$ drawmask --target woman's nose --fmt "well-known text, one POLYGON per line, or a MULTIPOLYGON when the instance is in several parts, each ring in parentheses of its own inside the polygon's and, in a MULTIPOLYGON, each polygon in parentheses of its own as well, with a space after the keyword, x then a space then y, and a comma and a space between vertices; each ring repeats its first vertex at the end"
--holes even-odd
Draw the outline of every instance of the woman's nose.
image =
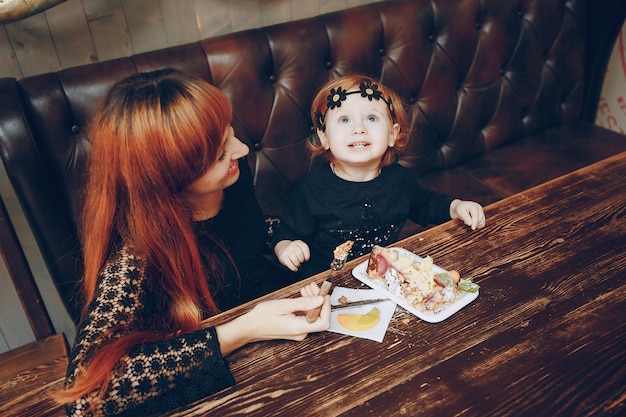
POLYGON ((240 138, 235 137, 237 144, 236 150, 233 153, 234 158, 232 159, 238 159, 249 154, 249 150, 248 146, 239 139, 240 138))

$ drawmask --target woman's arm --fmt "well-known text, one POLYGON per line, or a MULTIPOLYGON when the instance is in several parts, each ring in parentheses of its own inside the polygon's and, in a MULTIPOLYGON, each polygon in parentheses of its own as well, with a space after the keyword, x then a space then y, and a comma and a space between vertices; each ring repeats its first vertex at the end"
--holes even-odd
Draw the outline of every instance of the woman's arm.
POLYGON ((328 330, 330 323, 330 303, 328 297, 316 296, 307 296, 299 298, 274 300, 257 304, 254 308, 247 313, 227 323, 216 327, 217 336, 220 344, 221 354, 225 356, 248 343, 266 340, 283 339, 299 341, 304 339, 308 333, 328 330), (308 323, 304 314, 307 311, 322 305, 321 317, 313 323, 308 323))

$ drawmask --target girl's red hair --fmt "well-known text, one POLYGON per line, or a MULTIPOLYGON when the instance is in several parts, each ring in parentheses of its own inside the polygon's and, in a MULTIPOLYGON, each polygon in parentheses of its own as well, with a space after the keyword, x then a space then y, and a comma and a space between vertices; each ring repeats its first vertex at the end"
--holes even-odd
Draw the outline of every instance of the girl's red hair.
MULTIPOLYGON (((317 127, 318 121, 318 115, 325 115, 327 108, 328 99, 331 89, 336 89, 339 87, 347 91, 351 91, 358 90, 361 83, 370 83, 378 85, 378 89, 386 100, 391 99, 393 103, 394 113, 393 117, 394 123, 399 123, 400 129, 393 148, 389 148, 382 157, 381 168, 394 163, 397 159, 397 155, 406 147, 408 140, 408 131, 409 125, 407 112, 402 99, 394 90, 384 85, 378 80, 369 76, 357 74, 343 76, 339 78, 329 81, 320 88, 313 100, 311 108, 311 116, 314 126, 317 127)), ((323 147, 316 133, 309 138, 307 145, 313 156, 325 155, 328 159, 332 161, 332 154, 323 147)))
MULTIPOLYGON (((116 362, 134 345, 198 329, 201 318, 218 312, 209 288, 194 235, 191 209, 180 195, 181 191, 207 171, 217 158, 224 134, 232 119, 232 109, 228 100, 220 90, 202 79, 179 71, 169 69, 133 75, 115 84, 109 92, 96 116, 91 129, 92 139, 81 224, 84 259, 84 287, 85 307, 93 299, 99 275, 108 259, 125 244, 146 260, 147 274, 153 288, 162 288, 169 297, 170 307, 166 318, 170 328, 157 335, 154 331, 134 332, 103 345, 88 363, 79 365, 80 372, 72 386, 57 396, 62 402, 72 401, 97 389, 101 398, 104 394, 116 362)), ((217 261, 208 267, 217 270, 217 261)))

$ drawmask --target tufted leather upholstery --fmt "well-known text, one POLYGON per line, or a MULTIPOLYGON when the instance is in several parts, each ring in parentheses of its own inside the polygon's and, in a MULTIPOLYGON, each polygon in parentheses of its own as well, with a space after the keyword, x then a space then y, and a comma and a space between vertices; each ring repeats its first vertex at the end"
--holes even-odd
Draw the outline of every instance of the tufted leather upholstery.
POLYGON ((308 108, 317 88, 330 78, 353 72, 371 74, 400 92, 412 114, 411 142, 401 161, 422 176, 426 185, 486 204, 626 148, 624 137, 591 125, 604 71, 613 42, 626 14, 623 1, 587 2, 583 0, 413 0, 386 1, 303 20, 235 33, 180 46, 21 79, 0 78, 0 147, 5 166, 61 295, 74 319, 78 310, 72 295, 81 272, 76 222, 80 207, 79 193, 89 141, 84 132, 100 99, 114 82, 135 72, 171 66, 196 72, 221 88, 233 102, 235 134, 252 148, 250 161, 261 206, 267 215, 279 215, 292 183, 314 166, 303 143, 313 131, 308 108))

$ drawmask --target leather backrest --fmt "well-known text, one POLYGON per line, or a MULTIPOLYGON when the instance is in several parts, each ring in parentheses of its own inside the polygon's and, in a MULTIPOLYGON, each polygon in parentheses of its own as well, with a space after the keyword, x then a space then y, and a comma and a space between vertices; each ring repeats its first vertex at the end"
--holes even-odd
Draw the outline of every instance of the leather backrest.
POLYGON ((584 0, 408 0, 379 2, 322 16, 235 33, 180 46, 16 80, 0 79, 0 144, 5 165, 53 277, 72 316, 76 318, 78 310, 71 299, 81 272, 76 226, 85 158, 91 146, 84 132, 99 102, 112 83, 135 72, 172 66, 197 73, 221 88, 233 103, 235 134, 252 148, 250 158, 259 200, 266 215, 279 215, 291 185, 314 165, 305 148, 305 140, 313 131, 308 109, 318 87, 328 79, 349 73, 364 73, 377 77, 400 93, 410 110, 412 121, 410 144, 401 161, 419 174, 453 166, 497 147, 568 120, 580 118, 585 95, 586 35, 587 7, 584 0))

